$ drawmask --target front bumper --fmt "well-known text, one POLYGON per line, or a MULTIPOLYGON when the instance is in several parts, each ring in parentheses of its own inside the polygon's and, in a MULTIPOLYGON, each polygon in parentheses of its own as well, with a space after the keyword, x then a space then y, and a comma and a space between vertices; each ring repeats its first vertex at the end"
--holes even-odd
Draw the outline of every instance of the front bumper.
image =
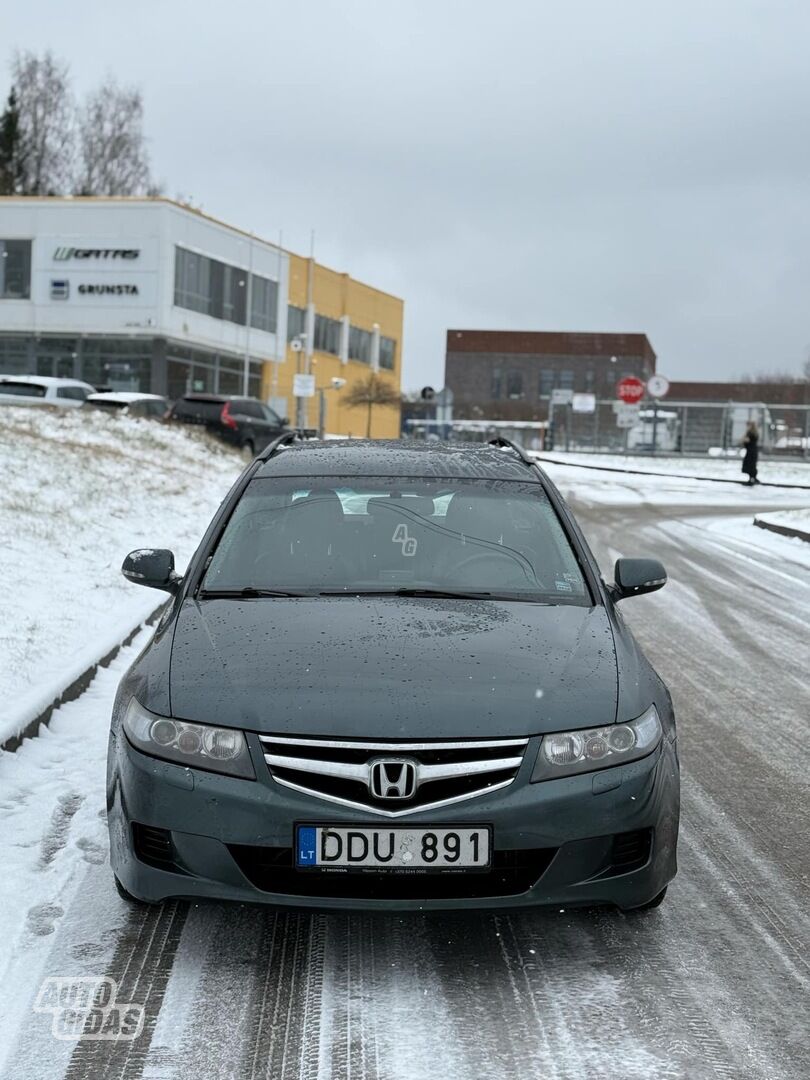
POLYGON ((384 826, 387 820, 279 786, 269 774, 259 753, 253 753, 258 779, 247 781, 180 767, 140 753, 120 734, 110 738, 108 781, 108 816, 113 871, 130 894, 154 902, 171 897, 219 899, 303 908, 384 910, 613 905, 629 909, 653 899, 675 875, 679 806, 679 770, 675 743, 665 741, 646 759, 599 772, 535 784, 528 783, 538 740, 531 740, 521 771, 510 786, 437 811, 419 812, 397 820, 397 824, 492 825, 497 863, 486 887, 477 874, 455 874, 438 886, 434 875, 407 875, 408 886, 399 891, 391 878, 376 874, 340 874, 331 888, 328 875, 297 872, 290 864, 296 822, 384 826), (133 843, 133 824, 170 831, 170 858, 152 858, 133 843), (617 837, 646 833, 650 839, 635 862, 616 863, 617 837), (521 866, 521 872, 498 872, 500 866, 521 866))

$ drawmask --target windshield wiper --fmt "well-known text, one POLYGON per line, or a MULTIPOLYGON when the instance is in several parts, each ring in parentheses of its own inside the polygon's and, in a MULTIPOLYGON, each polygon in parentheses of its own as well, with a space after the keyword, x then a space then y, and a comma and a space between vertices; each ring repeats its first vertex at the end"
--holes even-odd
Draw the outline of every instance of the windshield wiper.
POLYGON ((344 595, 349 596, 393 596, 439 598, 470 599, 492 599, 494 594, 487 592, 478 592, 458 591, 436 588, 400 587, 395 589, 383 590, 354 590, 350 589, 323 591, 319 595, 326 596, 344 595))
POLYGON ((298 592, 275 590, 252 587, 246 587, 239 590, 200 590, 199 597, 206 599, 226 599, 231 598, 244 599, 268 597, 301 597, 308 594, 298 592))

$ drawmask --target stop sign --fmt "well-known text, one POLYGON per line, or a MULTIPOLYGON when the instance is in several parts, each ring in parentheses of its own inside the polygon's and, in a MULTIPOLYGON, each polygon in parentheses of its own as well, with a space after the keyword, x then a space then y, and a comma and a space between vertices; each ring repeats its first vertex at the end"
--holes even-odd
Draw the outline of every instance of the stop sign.
POLYGON ((633 377, 626 377, 619 381, 616 389, 618 398, 622 401, 628 404, 634 404, 639 402, 645 394, 645 385, 639 378, 633 377))

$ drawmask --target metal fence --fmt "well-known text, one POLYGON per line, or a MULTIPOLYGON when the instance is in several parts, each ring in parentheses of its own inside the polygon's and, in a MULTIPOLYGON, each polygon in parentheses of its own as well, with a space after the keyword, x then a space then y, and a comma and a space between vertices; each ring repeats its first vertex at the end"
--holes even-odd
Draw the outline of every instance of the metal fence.
POLYGON ((781 405, 766 403, 671 401, 665 399, 656 404, 648 402, 641 406, 634 420, 626 413, 622 421, 613 401, 599 400, 593 413, 577 413, 569 406, 555 406, 545 437, 545 449, 590 452, 698 455, 730 451, 739 448, 749 421, 754 421, 759 427, 761 448, 770 454, 809 459, 810 455, 810 405, 781 405))
POLYGON ((548 421, 521 421, 408 419, 405 423, 405 436, 416 439, 435 438, 452 441, 484 441, 497 434, 510 438, 527 449, 601 453, 704 455, 738 452, 748 423, 753 420, 759 428, 761 449, 769 454, 810 460, 810 405, 787 405, 764 403, 673 401, 663 399, 657 403, 646 401, 635 411, 624 409, 614 400, 599 400, 593 412, 575 412, 572 405, 553 405, 548 421))

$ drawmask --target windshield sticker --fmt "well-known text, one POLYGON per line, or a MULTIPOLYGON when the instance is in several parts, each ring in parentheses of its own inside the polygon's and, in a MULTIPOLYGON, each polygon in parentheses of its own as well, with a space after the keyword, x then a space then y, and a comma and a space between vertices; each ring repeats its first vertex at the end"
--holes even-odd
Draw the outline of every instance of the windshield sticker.
POLYGON ((570 582, 557 580, 556 579, 555 584, 557 591, 564 592, 573 592, 573 587, 570 582))
POLYGON ((415 556, 417 549, 417 539, 409 536, 406 523, 399 523, 396 528, 392 538, 392 543, 399 543, 402 547, 402 555, 405 557, 415 556))

